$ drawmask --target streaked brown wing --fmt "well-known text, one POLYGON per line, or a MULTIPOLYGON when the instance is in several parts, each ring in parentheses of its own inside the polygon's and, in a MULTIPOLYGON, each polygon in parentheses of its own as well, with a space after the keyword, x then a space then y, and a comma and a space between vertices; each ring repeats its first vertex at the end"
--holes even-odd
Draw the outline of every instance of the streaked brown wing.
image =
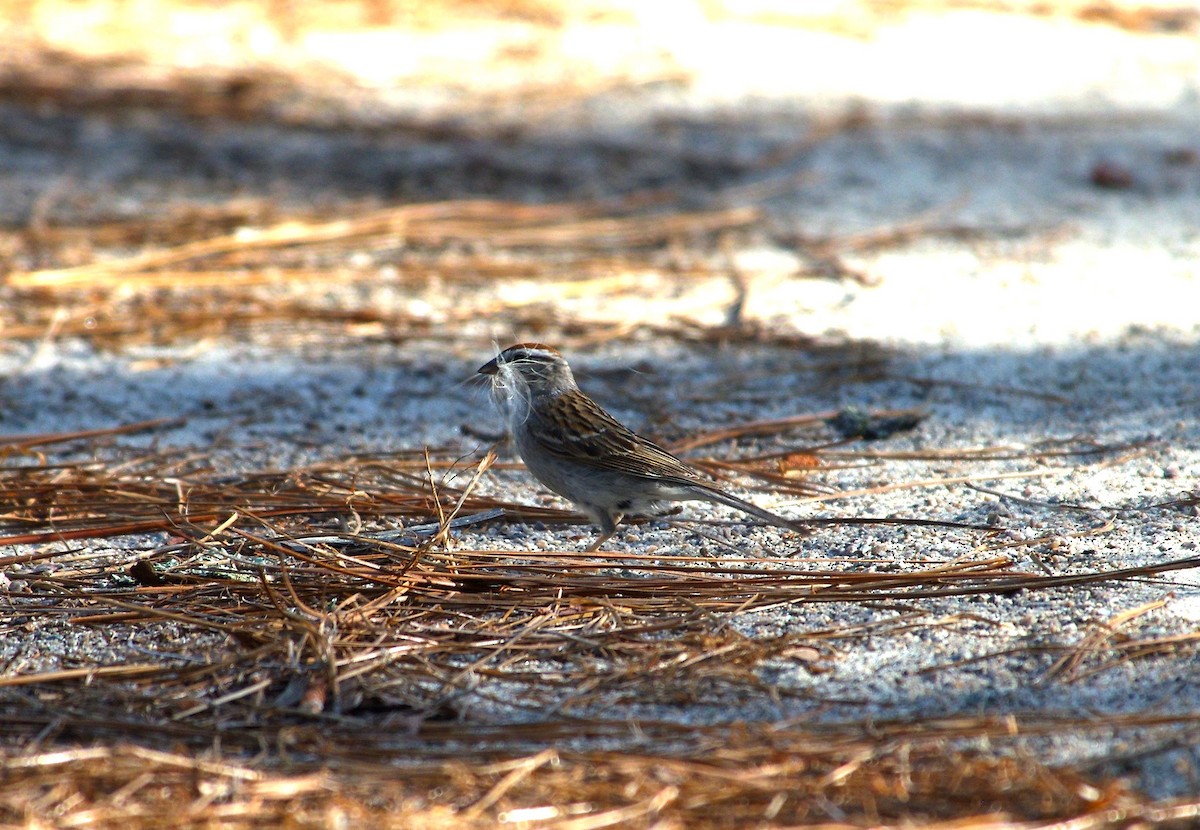
POLYGON ((638 475, 682 479, 689 482, 704 482, 695 470, 660 447, 628 429, 581 392, 571 392, 557 397, 539 412, 530 412, 531 432, 546 451, 561 458, 601 469, 638 475), (585 423, 591 428, 584 433, 579 429, 585 423))

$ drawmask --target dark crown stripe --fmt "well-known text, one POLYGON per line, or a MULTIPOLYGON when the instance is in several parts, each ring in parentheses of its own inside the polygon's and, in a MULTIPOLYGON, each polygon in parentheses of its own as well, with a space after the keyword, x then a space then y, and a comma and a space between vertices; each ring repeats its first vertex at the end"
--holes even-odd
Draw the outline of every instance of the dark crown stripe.
POLYGON ((550 346, 538 343, 520 343, 508 347, 499 355, 498 360, 502 362, 535 361, 547 361, 555 359, 561 360, 561 355, 557 350, 550 346))

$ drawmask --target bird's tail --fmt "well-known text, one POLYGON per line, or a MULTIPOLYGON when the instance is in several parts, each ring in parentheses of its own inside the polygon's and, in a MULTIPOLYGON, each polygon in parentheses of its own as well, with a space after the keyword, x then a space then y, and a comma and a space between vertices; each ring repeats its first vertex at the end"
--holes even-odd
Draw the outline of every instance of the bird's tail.
POLYGON ((709 501, 726 505, 759 519, 771 525, 807 535, 812 532, 812 528, 803 522, 785 518, 716 488, 701 485, 697 485, 697 491, 699 496, 709 501))

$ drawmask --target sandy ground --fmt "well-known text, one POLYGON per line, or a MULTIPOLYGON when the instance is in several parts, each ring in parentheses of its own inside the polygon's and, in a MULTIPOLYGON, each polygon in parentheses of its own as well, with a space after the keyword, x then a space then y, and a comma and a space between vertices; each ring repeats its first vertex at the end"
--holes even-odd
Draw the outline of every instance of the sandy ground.
MULTIPOLYGON (((268 196, 284 206, 420 200, 480 194, 539 201, 602 197, 667 186, 697 205, 760 204, 768 220, 729 254, 748 285, 742 315, 769 328, 879 344, 891 355, 883 378, 840 382, 821 373, 819 356, 776 347, 690 345, 646 335, 570 352, 586 389, 629 423, 666 438, 721 425, 845 407, 924 408, 930 414, 917 430, 878 442, 888 452, 1008 447, 1021 451, 1048 440, 1092 441, 1117 448, 1094 456, 986 461, 893 459, 818 472, 820 483, 841 490, 956 476, 965 482, 814 501, 748 494, 769 508, 796 516, 918 516, 995 524, 998 537, 930 528, 834 527, 802 539, 770 529, 730 524, 705 537, 661 522, 630 528, 618 542, 632 552, 757 552, 872 572, 1006 551, 1029 573, 1070 574, 1200 556, 1197 505, 1178 501, 1200 484, 1200 48, 1186 36, 971 15, 886 30, 867 42, 826 34, 755 41, 761 62, 746 66, 751 32, 719 32, 731 63, 705 63, 706 40, 662 48, 691 81, 601 95, 506 139, 483 127, 475 138, 444 142, 424 137, 191 121, 167 114, 118 117, 4 107, 0 137, 0 216, 13 227, 40 213, 59 217, 133 214, 158 204, 268 196), (815 265, 795 239, 914 226, 919 232, 842 255, 867 281, 797 277, 815 265), (947 38, 957 45, 941 62, 905 58, 947 38), (998 38, 977 54, 964 38, 982 28, 998 38), (1019 55, 1010 74, 985 71, 996 59, 1019 55), (1082 58, 1050 60, 1038 42, 1082 58)), ((988 713, 1110 717, 1175 714, 1191 725, 1029 738, 1027 748, 1042 758, 1125 775, 1155 797, 1194 793, 1200 785, 1200 656, 1186 639, 1200 627, 1200 571, 1193 567, 1142 580, 890 606, 809 603, 731 616, 729 624, 751 638, 864 623, 863 635, 841 635, 822 656, 822 670, 781 656, 758 666, 756 688, 715 685, 707 700, 673 701, 669 679, 614 697, 599 710, 577 711, 567 691, 557 705, 568 714, 715 723, 738 719, 843 721, 988 713), (1119 651, 1091 653, 1075 673, 1050 671, 1057 657, 1116 616, 1153 603, 1118 630, 1121 642, 1178 636, 1183 644, 1105 666, 1119 651)), ((470 453, 500 425, 479 386, 463 383, 499 342, 531 336, 505 319, 485 316, 425 340, 311 342, 255 337, 105 351, 71 338, 0 342, 0 432, 41 433, 181 415, 187 424, 162 434, 121 443, 213 447, 232 469, 272 468, 357 452, 433 447, 470 453)), ((720 325, 736 299, 730 280, 650 277, 609 297, 546 297, 532 281, 470 290, 600 322, 662 320, 674 315, 720 325)), ((322 303, 427 310, 431 320, 465 298, 451 286, 414 292, 382 284, 313 293, 322 303)), ((580 526, 501 524, 459 535, 463 547, 578 549, 592 532, 580 526)), ((519 690, 485 680, 457 703, 466 718, 545 718, 519 704, 519 690)), ((497 473, 483 486, 537 503, 550 498, 521 473, 497 473)), ((832 436, 820 431, 739 446, 738 452, 781 450, 832 436)), ((123 654, 120 644, 91 641, 73 647, 123 654)), ((3 662, 29 649, 9 639, 0 646, 3 662)), ((734 516, 690 504, 685 516, 734 516)), ((56 665, 53 646, 39 659, 9 665, 56 665)))

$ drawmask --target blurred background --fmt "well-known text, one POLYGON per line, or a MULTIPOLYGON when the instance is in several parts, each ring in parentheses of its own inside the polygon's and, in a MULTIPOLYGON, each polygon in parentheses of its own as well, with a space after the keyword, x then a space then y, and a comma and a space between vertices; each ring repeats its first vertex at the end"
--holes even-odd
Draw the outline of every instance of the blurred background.
MULTIPOLYGON (((325 3, 116 0, 5 0, 0 9, 0 333, 10 343, 70 334, 98 343, 161 342, 234 331, 241 337, 312 335, 358 338, 427 336, 474 341, 540 332, 563 339, 722 330, 722 336, 795 337, 836 329, 856 337, 937 339, 957 311, 951 290, 941 319, 894 325, 895 298, 859 301, 852 320, 839 309, 896 273, 919 292, 1018 253, 999 280, 1059 251, 1080 211, 1107 214, 1118 199, 1196 195, 1200 9, 1170 2, 1008 2, 981 0, 661 0, 657 2, 526 0, 345 0, 325 3)), ((1130 259, 1162 246, 1144 233, 1165 219, 1155 208, 1143 219, 1103 227, 1130 259)), ((1176 240, 1196 215, 1193 198, 1167 222, 1176 240)), ((1114 260, 1110 251, 1070 267, 1094 269, 1114 260)), ((1028 311, 1031 298, 1017 296, 1012 310, 1028 311)), ((1139 315, 1124 304, 1118 326, 1139 315)))

